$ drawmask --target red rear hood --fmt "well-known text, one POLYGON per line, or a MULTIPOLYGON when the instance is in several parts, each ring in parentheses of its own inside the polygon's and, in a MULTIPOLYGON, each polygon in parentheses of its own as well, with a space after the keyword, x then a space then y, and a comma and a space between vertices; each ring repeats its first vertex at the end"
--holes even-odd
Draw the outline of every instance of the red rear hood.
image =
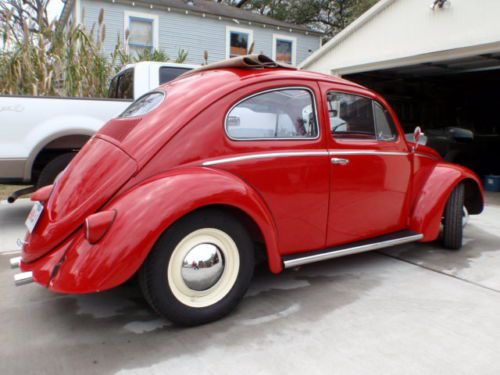
POLYGON ((93 137, 82 149, 70 164, 56 184, 49 200, 46 204, 41 218, 32 234, 27 237, 27 242, 23 249, 23 261, 28 262, 34 261, 54 248, 82 225, 86 217, 94 212, 104 205, 137 170, 137 164, 133 159, 118 147, 102 139, 93 137))

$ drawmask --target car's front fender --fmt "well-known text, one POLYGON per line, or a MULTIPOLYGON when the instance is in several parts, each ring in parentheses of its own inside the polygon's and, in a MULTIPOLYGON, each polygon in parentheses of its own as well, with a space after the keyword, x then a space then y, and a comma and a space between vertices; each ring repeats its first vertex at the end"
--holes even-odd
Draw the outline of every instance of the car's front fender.
POLYGON ((421 188, 416 194, 412 212, 410 218, 410 229, 423 234, 424 236, 422 241, 432 241, 438 238, 440 230, 441 221, 443 216, 445 207, 449 197, 454 188, 461 182, 465 183, 465 204, 470 214, 479 214, 483 208, 483 194, 481 182, 475 173, 466 168, 459 165, 443 162, 439 162, 434 167, 421 188))
POLYGON ((126 192, 109 203, 103 210, 117 210, 116 218, 109 230, 99 243, 92 245, 86 240, 81 228, 75 235, 74 241, 64 258, 57 273, 50 282, 49 289, 69 293, 85 293, 106 290, 121 284, 136 273, 163 232, 178 219, 193 211, 206 206, 219 205, 229 206, 242 211, 251 218, 260 230, 265 243, 271 270, 276 273, 282 271, 282 262, 278 253, 275 225, 271 214, 259 195, 241 179, 227 172, 203 167, 195 167, 174 170, 149 180, 126 192))

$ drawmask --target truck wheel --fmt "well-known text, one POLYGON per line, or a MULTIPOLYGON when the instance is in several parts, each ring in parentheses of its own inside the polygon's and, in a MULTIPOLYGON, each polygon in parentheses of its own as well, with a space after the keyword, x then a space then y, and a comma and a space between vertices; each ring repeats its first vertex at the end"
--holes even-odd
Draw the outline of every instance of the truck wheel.
POLYGON ((139 281, 144 297, 157 313, 176 324, 186 326, 194 326, 216 320, 226 315, 234 309, 244 295, 250 283, 254 268, 254 251, 252 241, 243 225, 230 215, 214 209, 208 209, 187 216, 176 223, 161 236, 139 272, 139 281))
POLYGON ((42 170, 36 183, 36 187, 37 189, 54 183, 54 181, 58 175, 62 172, 74 157, 77 153, 71 152, 72 153, 67 153, 57 156, 44 166, 42 170))
POLYGON ((445 248, 456 250, 460 249, 462 247, 463 231, 464 211, 464 184, 459 184, 452 192, 447 203, 443 220, 443 224, 442 243, 445 248))

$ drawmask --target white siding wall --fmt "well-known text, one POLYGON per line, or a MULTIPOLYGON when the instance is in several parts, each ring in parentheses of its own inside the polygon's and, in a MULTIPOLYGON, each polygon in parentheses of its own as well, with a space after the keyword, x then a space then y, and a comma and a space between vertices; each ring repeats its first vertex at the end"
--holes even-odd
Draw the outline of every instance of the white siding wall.
POLYGON ((272 53, 273 33, 290 35, 297 38, 297 65, 314 51, 319 48, 320 38, 316 36, 288 32, 282 29, 278 30, 274 27, 251 26, 241 20, 239 25, 234 22, 221 21, 210 18, 203 18, 198 15, 189 15, 137 6, 133 7, 104 1, 88 0, 80 0, 84 16, 83 22, 87 29, 91 29, 93 24, 97 22, 100 9, 105 9, 104 21, 106 28, 105 50, 108 54, 112 52, 116 43, 118 33, 123 39, 124 19, 124 11, 131 11, 155 14, 159 15, 159 47, 168 53, 173 60, 177 55, 179 49, 182 48, 188 51, 187 63, 199 64, 203 62, 203 52, 208 49, 209 55, 209 63, 224 59, 226 55, 226 26, 252 29, 255 43, 254 53, 261 52, 271 57, 272 53))
MULTIPOLYGON (((326 73, 339 73, 343 74, 375 69, 377 63, 393 61, 395 66, 414 63, 407 57, 422 56, 422 62, 426 61, 426 55, 444 51, 442 58, 451 57, 452 50, 500 42, 500 0, 451 0, 451 5, 443 9, 430 10, 431 0, 395 0, 386 8, 337 43, 335 38, 323 47, 325 52, 322 56, 316 59, 314 57, 305 63, 304 68, 310 70, 326 73)), ((390 67, 389 63, 380 66, 390 67)), ((486 50, 477 53, 486 53, 486 50)))

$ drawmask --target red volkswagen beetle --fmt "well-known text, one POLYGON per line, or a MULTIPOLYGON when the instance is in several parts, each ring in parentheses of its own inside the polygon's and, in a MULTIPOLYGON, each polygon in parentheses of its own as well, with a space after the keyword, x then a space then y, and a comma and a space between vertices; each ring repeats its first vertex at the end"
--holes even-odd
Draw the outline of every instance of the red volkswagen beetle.
POLYGON ((43 188, 33 195, 35 205, 27 221, 28 233, 23 246, 22 259, 11 261, 24 272, 15 276, 18 284, 34 281, 55 292, 70 293, 93 293, 116 287, 137 275, 146 300, 161 315, 178 324, 193 325, 212 321, 229 313, 243 297, 251 280, 256 259, 265 258, 272 272, 279 273, 286 268, 413 241, 429 242, 440 238, 445 248, 461 248, 464 213, 479 214, 483 207, 482 189, 478 177, 466 168, 443 161, 435 151, 417 143, 408 143, 394 112, 383 98, 359 85, 334 77, 283 67, 262 56, 248 56, 204 67, 187 74, 141 97, 117 118, 110 121, 88 142, 53 186, 43 188))

